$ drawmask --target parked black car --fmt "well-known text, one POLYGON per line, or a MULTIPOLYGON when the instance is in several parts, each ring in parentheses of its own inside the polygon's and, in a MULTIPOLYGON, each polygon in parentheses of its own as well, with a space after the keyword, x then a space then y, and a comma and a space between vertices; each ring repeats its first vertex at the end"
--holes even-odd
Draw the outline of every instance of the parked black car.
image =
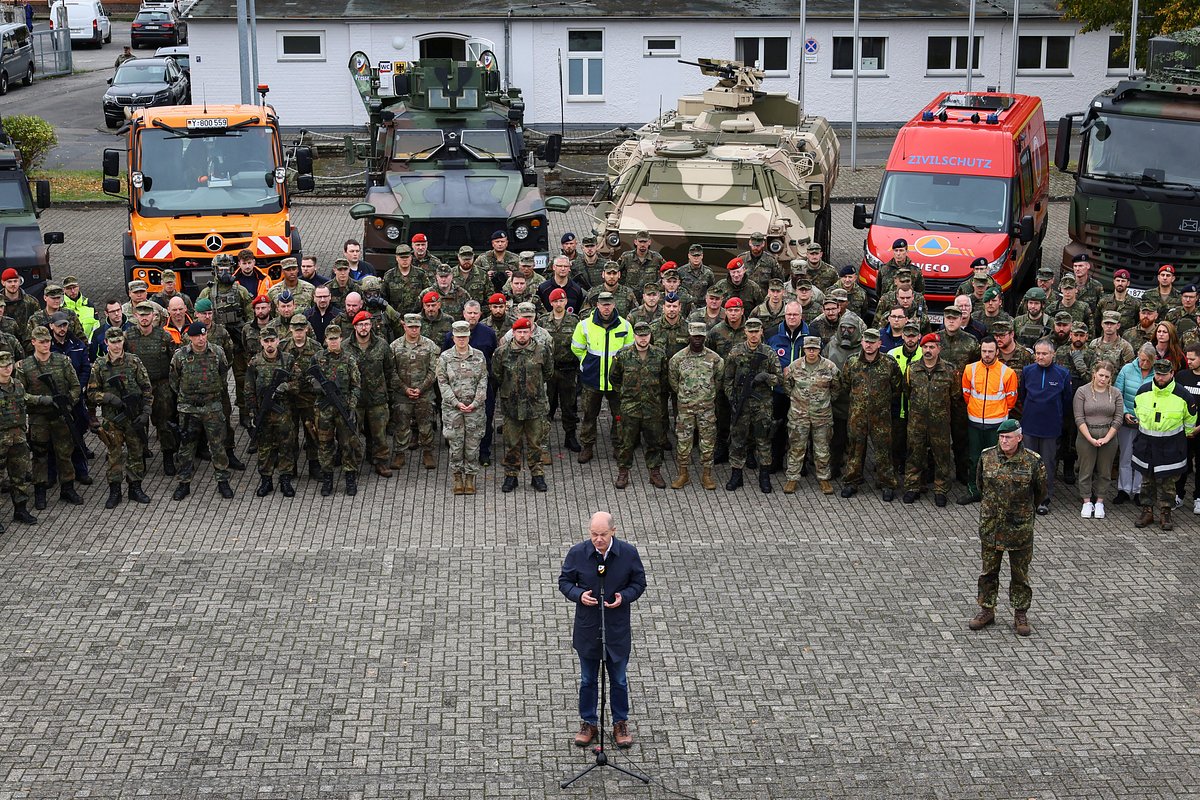
POLYGON ((140 10, 131 25, 131 46, 136 49, 146 44, 155 43, 181 44, 187 41, 187 24, 170 7, 150 10, 140 10))
POLYGON ((128 107, 141 108, 184 104, 189 94, 188 80, 173 57, 134 59, 127 61, 120 66, 113 78, 107 80, 110 85, 103 97, 103 109, 107 128, 117 128, 124 119, 124 109, 128 107))

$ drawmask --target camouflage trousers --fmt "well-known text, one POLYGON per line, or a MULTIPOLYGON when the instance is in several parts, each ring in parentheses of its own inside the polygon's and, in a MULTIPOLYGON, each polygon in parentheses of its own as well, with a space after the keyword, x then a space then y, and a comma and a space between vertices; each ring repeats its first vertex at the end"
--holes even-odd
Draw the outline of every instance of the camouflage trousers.
MULTIPOLYGON (((194 411, 180 411, 180 428, 183 432, 183 440, 180 447, 180 462, 178 468, 178 476, 181 483, 190 483, 194 473, 195 463, 195 454, 202 435, 211 443, 222 443, 224 439, 227 420, 219 402, 196 407, 194 411)), ((228 458, 224 446, 209 447, 212 466, 217 481, 228 481, 230 477, 228 458)))
POLYGON ((867 448, 869 441, 876 466, 876 478, 881 488, 896 488, 897 481, 891 458, 891 413, 881 415, 879 419, 869 419, 867 413, 851 414, 847 426, 847 460, 843 480, 845 484, 857 486, 863 483, 863 472, 867 448))
POLYGON ((685 465, 690 463, 693 444, 693 433, 698 434, 699 444, 699 456, 702 467, 713 468, 716 442, 716 412, 714 404, 685 404, 681 403, 678 408, 675 424, 676 446, 676 456, 678 464, 685 465))
POLYGON ((663 453, 666 434, 665 420, 660 417, 640 417, 622 416, 619 437, 616 448, 616 460, 619 467, 630 468, 633 464, 633 454, 640 440, 645 444, 645 461, 648 469, 656 469, 662 466, 664 459, 663 453))
POLYGON ((180 444, 172 425, 175 415, 176 400, 174 393, 165 379, 153 385, 153 395, 150 412, 150 420, 155 429, 162 452, 167 453, 174 453, 179 450, 180 444))
POLYGON ((232 353, 228 354, 234 379, 236 403, 239 410, 239 419, 249 418, 249 412, 244 390, 245 376, 250 359, 248 354, 239 346, 234 345, 232 353))
POLYGON ((557 409, 561 416, 563 431, 568 434, 575 432, 578 425, 577 401, 576 396, 579 370, 577 364, 566 368, 556 368, 547 384, 551 416, 557 409))
POLYGON ((770 399, 760 401, 748 400, 737 419, 730 418, 729 464, 732 468, 741 469, 745 467, 747 456, 752 446, 760 469, 768 469, 771 465, 771 444, 770 433, 773 420, 770 399))
POLYGON ((300 438, 303 434, 306 460, 310 462, 318 460, 317 427, 317 413, 314 401, 307 402, 301 401, 292 405, 291 412, 292 421, 291 444, 294 451, 299 459, 300 438))
POLYGON ((938 421, 928 420, 921 415, 914 415, 910 412, 907 427, 907 458, 905 463, 904 486, 905 491, 919 491, 923 483, 923 477, 932 454, 934 480, 933 489, 935 493, 948 494, 955 475, 955 457, 953 452, 951 431, 945 420, 938 421))
POLYGON ((24 431, 18 428, 10 428, 0 432, 0 462, 4 467, 6 475, 6 485, 13 503, 27 502, 31 494, 32 462, 29 442, 24 431))
POLYGON ((282 412, 267 412, 255 439, 258 470, 261 476, 270 477, 277 471, 282 475, 292 476, 296 475, 296 442, 294 438, 294 420, 290 409, 285 408, 282 412))
POLYGON ((579 439, 581 444, 585 447, 594 447, 597 440, 597 422, 603 401, 607 400, 612 421, 611 441, 615 451, 619 438, 620 416, 620 403, 617 393, 611 390, 603 391, 585 385, 581 388, 580 399, 582 418, 582 424, 579 439))
POLYGON ((427 395, 416 400, 402 399, 392 407, 392 424, 395 440, 395 452, 403 452, 409 449, 412 440, 414 423, 417 431, 417 444, 423 449, 432 449, 434 445, 434 428, 436 417, 433 395, 427 395))
POLYGON ((332 472, 338 449, 341 449, 341 465, 343 473, 357 473, 363 457, 362 440, 355 428, 349 426, 337 410, 331 407, 318 409, 316 415, 316 432, 319 462, 322 471, 326 473, 332 472))
POLYGON ((1143 483, 1141 489, 1142 507, 1157 508, 1164 511, 1174 509, 1175 492, 1177 475, 1165 476, 1155 476, 1151 473, 1143 473, 1143 483))
POLYGON ((97 434, 107 449, 107 480, 109 484, 119 484, 126 478, 131 481, 142 481, 145 476, 145 444, 139 432, 134 431, 133 426, 123 426, 106 419, 102 422, 97 434))
POLYGON ((366 451, 372 463, 377 464, 386 464, 390 456, 390 440, 388 432, 390 421, 390 407, 386 404, 377 404, 366 406, 360 406, 358 411, 359 423, 360 428, 366 439, 366 451))
POLYGON ((486 424, 486 411, 481 407, 468 414, 462 412, 455 407, 442 404, 443 435, 449 447, 449 459, 452 472, 472 475, 477 474, 480 468, 479 457, 479 447, 483 437, 486 424))
POLYGON ((790 481, 799 481, 808 452, 810 435, 812 442, 812 452, 816 475, 819 480, 828 480, 832 479, 831 451, 830 447, 833 431, 832 418, 825 420, 813 420, 789 410, 788 421, 789 441, 786 465, 786 479, 790 481))
POLYGON ((56 464, 58 479, 62 481, 74 481, 76 476, 72 458, 74 443, 67 425, 60 417, 41 414, 29 414, 29 441, 32 454, 32 473, 35 484, 45 486, 49 484, 49 458, 54 457, 56 464))
POLYGON ((549 426, 548 420, 537 418, 520 420, 507 418, 502 431, 502 438, 504 446, 503 464, 505 475, 515 477, 519 475, 522 465, 522 455, 532 477, 544 475, 544 467, 542 461, 544 442, 549 426))
POLYGON ((986 608, 995 608, 999 590, 999 576, 1005 552, 1008 552, 1010 568, 1009 601, 1014 610, 1028 610, 1032 600, 1032 592, 1028 574, 1032 558, 1033 550, 1032 543, 1029 547, 1006 551, 985 545, 981 545, 982 559, 982 567, 978 582, 978 592, 977 601, 980 606, 986 608))

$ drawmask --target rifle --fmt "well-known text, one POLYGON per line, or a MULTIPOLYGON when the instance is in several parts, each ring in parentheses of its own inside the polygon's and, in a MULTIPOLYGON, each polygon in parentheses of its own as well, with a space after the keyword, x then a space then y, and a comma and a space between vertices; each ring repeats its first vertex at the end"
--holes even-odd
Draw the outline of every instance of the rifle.
POLYGON ((254 421, 254 428, 256 432, 261 430, 266 418, 267 414, 273 411, 279 412, 284 409, 274 399, 275 392, 290 376, 290 371, 281 366, 276 366, 271 381, 258 396, 258 409, 254 421))
POLYGON ((66 426, 75 446, 85 452, 87 449, 82 437, 76 427, 74 415, 68 396, 59 392, 53 381, 52 376, 47 372, 43 372, 36 377, 50 390, 55 408, 66 426))
POLYGON ((144 447, 148 444, 148 432, 144 424, 137 422, 144 414, 144 402, 141 395, 126 392, 128 385, 124 375, 114 374, 104 380, 104 388, 108 389, 110 385, 117 390, 112 393, 119 395, 121 404, 118 414, 114 421, 119 421, 122 417, 127 422, 131 431, 144 447))
POLYGON ((739 399, 735 407, 731 402, 731 423, 735 423, 739 420, 754 389, 754 378, 760 372, 765 353, 755 353, 752 358, 750 371, 742 373, 735 385, 735 392, 739 399))
POLYGON ((356 428, 355 420, 335 383, 322 372, 318 364, 314 362, 305 372, 319 387, 326 399, 327 404, 332 405, 338 412, 349 429, 353 432, 356 428))

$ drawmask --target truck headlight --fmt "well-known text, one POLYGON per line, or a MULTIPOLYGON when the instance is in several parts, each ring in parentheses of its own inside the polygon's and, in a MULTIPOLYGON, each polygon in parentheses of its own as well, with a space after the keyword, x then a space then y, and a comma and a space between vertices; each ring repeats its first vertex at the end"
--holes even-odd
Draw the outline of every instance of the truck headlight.
POLYGON ((620 235, 615 231, 608 233, 605 240, 607 245, 611 248, 617 248, 620 244, 620 235))
POLYGON ((519 240, 524 240, 528 238, 530 232, 528 226, 524 224, 516 225, 513 231, 515 238, 519 240))
POLYGON ((1004 265, 1008 258, 1008 251, 1006 250, 999 256, 997 260, 993 261, 988 264, 988 275, 991 276, 995 275, 1004 265))
POLYGON ((779 239, 773 239, 768 243, 767 248, 773 255, 782 252, 784 246, 782 241, 779 239))
POLYGON ((864 243, 863 247, 864 251, 864 257, 868 265, 877 271, 881 270, 884 266, 884 262, 878 258, 870 251, 865 242, 864 243))
POLYGON ((394 224, 390 224, 386 226, 384 233, 387 239, 394 241, 400 238, 401 234, 400 228, 394 224))

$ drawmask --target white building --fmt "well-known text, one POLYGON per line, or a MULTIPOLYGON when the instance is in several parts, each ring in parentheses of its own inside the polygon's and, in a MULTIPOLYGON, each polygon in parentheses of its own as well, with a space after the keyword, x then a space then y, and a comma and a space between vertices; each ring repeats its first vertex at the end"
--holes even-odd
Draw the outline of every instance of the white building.
MULTIPOLYGON (((433 57, 465 57, 489 48, 498 55, 504 75, 525 92, 527 123, 608 124, 647 122, 679 96, 704 89, 711 81, 676 58, 716 57, 760 62, 767 73, 765 89, 796 94, 804 67, 805 109, 838 122, 852 118, 852 21, 850 0, 810 0, 803 38, 797 0, 680 0, 650 4, 620 0, 571 0, 549 3, 462 1, 443 5, 375 0, 257 0, 258 80, 271 86, 270 100, 287 126, 319 127, 366 123, 366 115, 346 67, 352 51, 363 50, 374 63, 433 57)), ((904 121, 939 91, 965 88, 967 4, 956 0, 927 0, 918 4, 862 4, 859 122, 884 123, 904 121)), ((1043 97, 1049 119, 1080 109, 1099 90, 1115 82, 1125 70, 1110 57, 1122 39, 1107 32, 1081 33, 1077 24, 1060 19, 1053 0, 1024 0, 1021 5, 1016 91, 1043 97)), ((236 0, 198 0, 189 20, 194 98, 235 102, 240 96, 236 0)), ((979 2, 976 11, 977 67, 972 77, 974 89, 1011 91, 1012 19, 1006 3, 979 2)))

